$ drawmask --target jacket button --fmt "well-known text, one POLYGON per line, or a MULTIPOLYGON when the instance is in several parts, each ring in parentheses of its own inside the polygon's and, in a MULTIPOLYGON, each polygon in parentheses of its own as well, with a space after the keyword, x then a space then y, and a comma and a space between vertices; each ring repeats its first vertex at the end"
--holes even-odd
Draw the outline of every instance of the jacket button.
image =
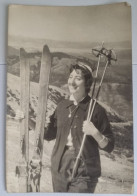
POLYGON ((74 125, 74 129, 78 128, 76 127, 78 126, 74 125))
POLYGON ((78 115, 76 115, 75 118, 78 118, 78 115))

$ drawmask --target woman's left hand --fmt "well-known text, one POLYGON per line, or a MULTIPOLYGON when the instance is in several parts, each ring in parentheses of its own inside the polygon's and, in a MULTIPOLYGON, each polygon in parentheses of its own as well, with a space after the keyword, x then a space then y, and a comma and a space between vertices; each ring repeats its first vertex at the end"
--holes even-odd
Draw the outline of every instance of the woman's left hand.
POLYGON ((94 125, 92 122, 86 120, 86 121, 83 122, 83 131, 86 135, 90 135, 94 137, 98 134, 99 131, 98 130, 94 125))
POLYGON ((98 143, 101 148, 104 148, 108 143, 108 139, 98 131, 99 130, 95 127, 93 123, 86 120, 86 121, 83 122, 83 132, 87 135, 91 135, 98 143))

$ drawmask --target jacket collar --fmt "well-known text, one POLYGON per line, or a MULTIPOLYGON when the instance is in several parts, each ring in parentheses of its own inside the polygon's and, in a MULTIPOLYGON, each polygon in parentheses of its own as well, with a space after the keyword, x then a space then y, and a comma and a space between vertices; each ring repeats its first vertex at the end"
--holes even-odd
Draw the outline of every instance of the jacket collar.
MULTIPOLYGON (((89 102, 91 98, 90 97, 88 94, 82 101, 78 103, 78 106, 84 110, 86 110, 89 102)), ((73 101, 69 100, 66 100, 66 108, 68 108, 73 105, 74 105, 73 101)))

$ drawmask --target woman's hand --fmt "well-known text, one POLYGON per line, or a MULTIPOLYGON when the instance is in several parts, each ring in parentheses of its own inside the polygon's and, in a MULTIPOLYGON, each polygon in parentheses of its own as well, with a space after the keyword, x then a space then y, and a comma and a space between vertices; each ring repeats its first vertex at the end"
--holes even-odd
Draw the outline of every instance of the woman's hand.
POLYGON ((92 122, 86 120, 86 121, 83 122, 83 131, 86 135, 90 135, 94 137, 97 133, 98 134, 99 131, 98 130, 94 125, 92 122))
POLYGON ((86 120, 86 121, 83 122, 83 132, 87 135, 91 135, 98 143, 101 148, 104 148, 108 143, 108 138, 101 134, 98 130, 94 125, 93 123, 86 120))
POLYGON ((19 110, 16 110, 15 120, 16 119, 17 120, 21 120, 25 118, 23 111, 19 110))

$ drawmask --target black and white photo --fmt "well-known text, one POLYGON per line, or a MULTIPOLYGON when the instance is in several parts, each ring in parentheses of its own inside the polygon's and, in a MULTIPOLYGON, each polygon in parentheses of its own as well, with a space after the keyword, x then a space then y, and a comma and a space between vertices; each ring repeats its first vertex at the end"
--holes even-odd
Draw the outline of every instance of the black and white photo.
POLYGON ((89 6, 40 6, 10 5, 8 11, 9 15, 8 24, 7 77, 7 110, 6 133, 6 183, 8 192, 68 192, 70 193, 129 194, 133 193, 134 181, 133 125, 132 88, 132 55, 131 6, 126 3, 116 3, 107 5, 89 6))

